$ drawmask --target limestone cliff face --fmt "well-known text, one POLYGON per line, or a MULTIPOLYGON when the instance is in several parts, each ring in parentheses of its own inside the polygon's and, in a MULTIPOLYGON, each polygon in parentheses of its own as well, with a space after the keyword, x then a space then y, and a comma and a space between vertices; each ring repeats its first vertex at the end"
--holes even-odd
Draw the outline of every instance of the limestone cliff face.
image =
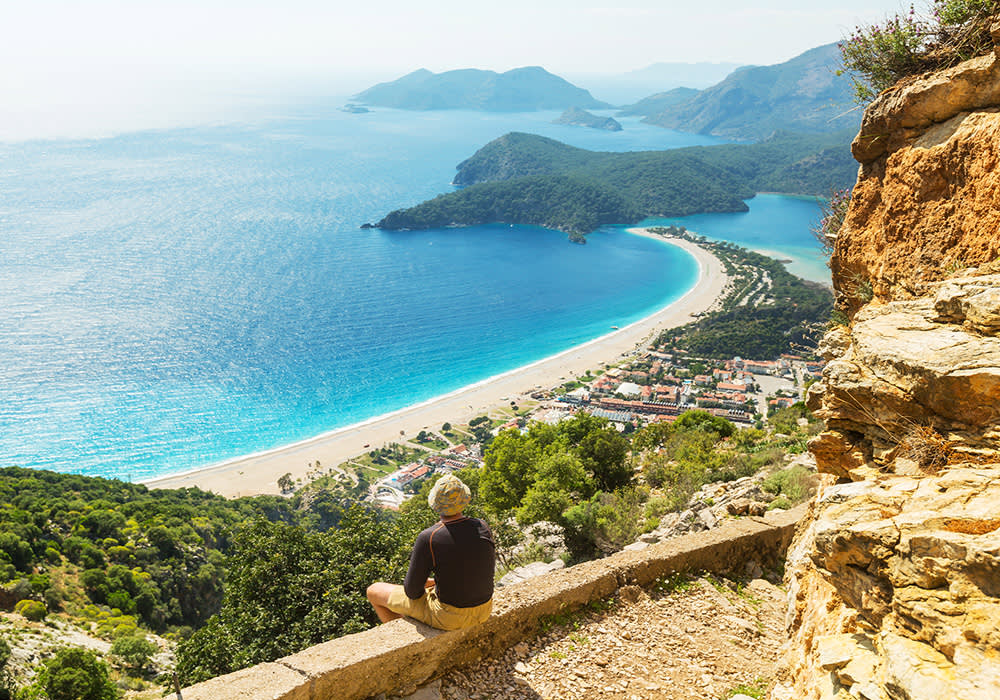
POLYGON ((950 272, 995 261, 1000 253, 1000 148, 1000 59, 990 54, 886 92, 869 107, 852 149, 861 166, 848 217, 831 260, 836 288, 852 311, 856 311, 867 296, 858 290, 869 284, 877 299, 912 298, 924 292, 921 283, 942 278, 950 272))
POLYGON ((811 387, 808 404, 828 425, 810 445, 824 479, 805 527, 799 532, 787 559, 789 641, 774 698, 863 698, 867 700, 938 699, 984 700, 1000 698, 1000 168, 1000 61, 988 55, 887 91, 869 107, 852 150, 861 165, 849 212, 830 259, 838 298, 851 323, 828 333, 821 349, 830 361, 822 382, 811 387))

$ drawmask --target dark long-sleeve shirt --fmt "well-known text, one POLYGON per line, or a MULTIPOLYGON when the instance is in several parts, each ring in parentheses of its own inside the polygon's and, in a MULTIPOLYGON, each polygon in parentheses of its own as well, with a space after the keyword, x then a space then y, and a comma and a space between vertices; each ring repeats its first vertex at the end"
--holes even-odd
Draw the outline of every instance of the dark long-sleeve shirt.
POLYGON ((418 535, 412 551, 409 567, 404 583, 404 590, 409 598, 416 599, 424 595, 424 585, 433 571, 437 597, 444 603, 461 608, 475 607, 492 599, 495 567, 495 546, 492 533, 487 524, 477 518, 465 517, 451 522, 439 522, 423 531, 418 535))

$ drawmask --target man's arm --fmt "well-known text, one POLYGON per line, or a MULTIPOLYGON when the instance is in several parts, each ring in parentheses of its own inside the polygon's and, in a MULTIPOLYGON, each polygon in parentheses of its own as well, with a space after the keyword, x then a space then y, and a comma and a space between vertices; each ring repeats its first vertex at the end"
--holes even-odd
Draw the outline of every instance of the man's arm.
POLYGON ((424 536, 418 536, 412 551, 409 567, 403 584, 406 595, 411 599, 417 599, 425 594, 425 585, 431 571, 431 561, 429 545, 424 536))

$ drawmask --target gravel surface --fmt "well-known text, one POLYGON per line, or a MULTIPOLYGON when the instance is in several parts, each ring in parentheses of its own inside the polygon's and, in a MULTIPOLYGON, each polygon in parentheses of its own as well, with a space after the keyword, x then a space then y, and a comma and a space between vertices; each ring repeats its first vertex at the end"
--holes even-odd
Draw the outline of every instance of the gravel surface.
POLYGON ((606 604, 549 621, 545 629, 536 639, 516 645, 504 655, 450 674, 423 691, 428 698, 438 697, 450 700, 587 700, 596 698, 622 700, 710 699, 729 698, 741 692, 755 695, 764 689, 772 676, 783 634, 785 592, 761 578, 744 585, 723 579, 700 578, 662 586, 660 590, 647 591, 633 586, 624 588, 606 604))

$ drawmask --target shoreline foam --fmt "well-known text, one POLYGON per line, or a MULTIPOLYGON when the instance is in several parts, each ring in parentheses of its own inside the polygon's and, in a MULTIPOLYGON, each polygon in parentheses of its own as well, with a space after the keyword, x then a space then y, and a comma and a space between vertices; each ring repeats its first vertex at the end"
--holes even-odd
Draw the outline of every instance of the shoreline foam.
POLYGON ((439 429, 444 422, 463 422, 492 408, 518 400, 539 389, 547 389, 599 365, 615 362, 642 347, 654 332, 688 323, 693 315, 707 310, 721 294, 727 279, 720 261, 703 248, 682 239, 666 239, 641 228, 628 228, 627 233, 649 237, 681 248, 693 256, 698 266, 698 277, 693 287, 678 299, 625 327, 524 366, 488 378, 443 395, 310 438, 194 470, 142 481, 151 488, 177 488, 195 486, 229 497, 279 493, 276 479, 288 472, 294 479, 306 476, 311 464, 318 461, 325 467, 332 467, 367 451, 364 445, 376 447, 412 436, 422 429, 439 429))

